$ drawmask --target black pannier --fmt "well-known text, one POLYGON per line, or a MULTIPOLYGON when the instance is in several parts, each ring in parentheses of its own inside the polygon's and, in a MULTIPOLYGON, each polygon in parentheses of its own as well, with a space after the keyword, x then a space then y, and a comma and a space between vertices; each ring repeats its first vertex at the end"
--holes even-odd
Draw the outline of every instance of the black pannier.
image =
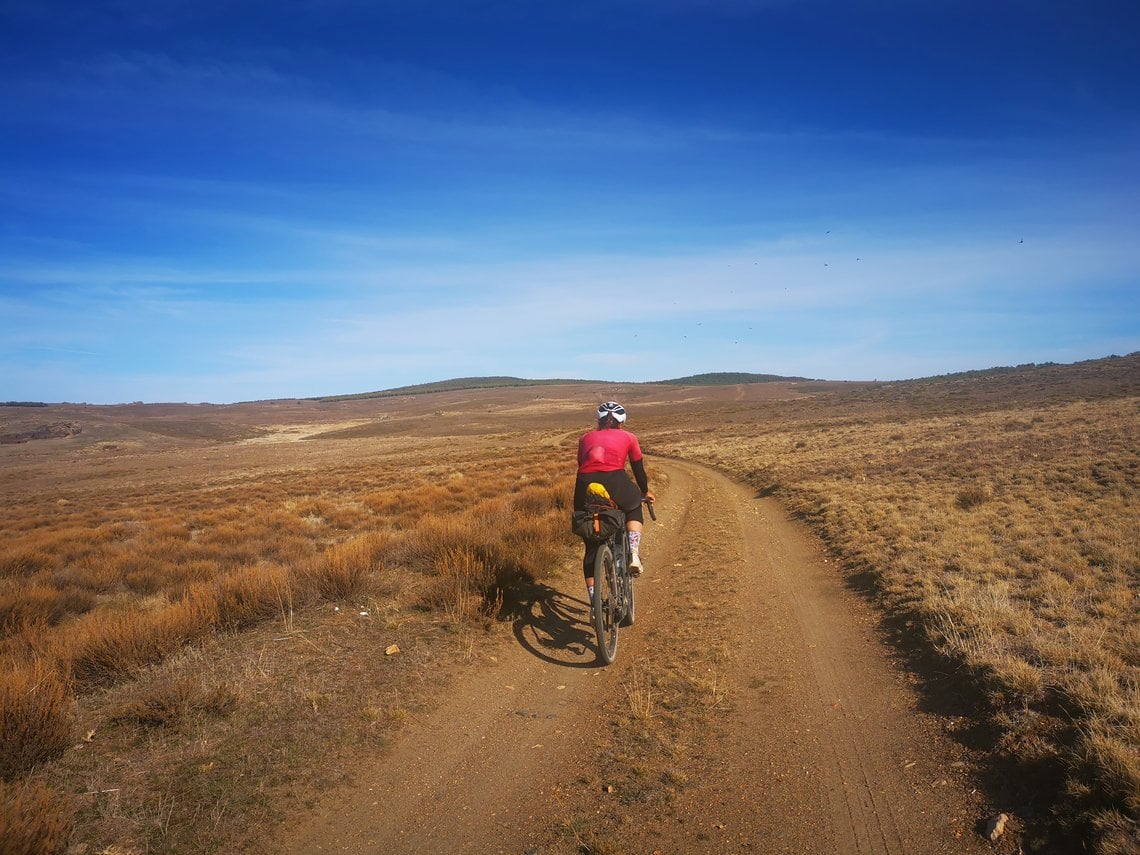
POLYGON ((602 506, 592 506, 581 510, 574 511, 571 518, 571 529, 573 533, 588 543, 599 543, 608 539, 622 529, 624 525, 624 515, 619 509, 602 506))

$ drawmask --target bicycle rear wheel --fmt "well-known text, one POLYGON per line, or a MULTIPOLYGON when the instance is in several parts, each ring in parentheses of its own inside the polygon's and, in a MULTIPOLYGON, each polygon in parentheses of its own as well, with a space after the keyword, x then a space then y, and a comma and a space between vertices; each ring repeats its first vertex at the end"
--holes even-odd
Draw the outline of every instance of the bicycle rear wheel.
POLYGON ((594 569, 594 590, 592 601, 593 622, 598 644, 598 658, 605 665, 611 664, 616 656, 618 625, 620 619, 618 582, 613 553, 608 543, 598 549, 594 569))

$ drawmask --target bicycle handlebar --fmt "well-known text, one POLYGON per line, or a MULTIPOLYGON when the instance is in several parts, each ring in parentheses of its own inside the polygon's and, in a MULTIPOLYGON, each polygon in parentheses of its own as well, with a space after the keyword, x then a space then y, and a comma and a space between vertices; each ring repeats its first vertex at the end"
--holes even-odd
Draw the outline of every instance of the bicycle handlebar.
POLYGON ((653 521, 656 521, 656 515, 654 509, 654 503, 648 499, 643 497, 642 502, 647 506, 650 516, 653 521))

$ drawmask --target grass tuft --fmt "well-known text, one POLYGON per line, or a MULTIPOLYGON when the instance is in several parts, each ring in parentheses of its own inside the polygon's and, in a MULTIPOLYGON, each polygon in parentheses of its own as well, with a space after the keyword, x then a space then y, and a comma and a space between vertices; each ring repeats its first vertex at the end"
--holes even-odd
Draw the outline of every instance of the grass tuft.
POLYGON ((0 589, 0 637, 18 634, 25 627, 35 624, 56 625, 70 615, 82 614, 93 609, 97 601, 93 593, 71 586, 61 589, 45 583, 34 583, 16 588, 0 589))
POLYGON ((30 668, 6 672, 0 679, 0 779, 12 780, 61 755, 71 744, 73 727, 70 697, 63 682, 56 673, 41 665, 35 665, 30 668))
POLYGON ((189 597, 151 612, 92 612, 73 624, 68 635, 57 639, 54 653, 80 688, 103 685, 130 675, 140 667, 156 663, 213 629, 218 620, 217 602, 209 597, 189 597))
POLYGON ((983 487, 975 485, 963 489, 958 492, 955 501, 956 505, 963 510, 970 510, 983 504, 990 499, 989 492, 983 487))
POLYGON ((185 674, 172 679, 164 678, 153 680, 140 686, 111 713, 109 720, 113 722, 136 724, 146 727, 173 727, 182 724, 197 714, 223 716, 233 710, 238 698, 232 689, 224 685, 206 688, 198 674, 185 674))
POLYGON ((379 569, 391 536, 384 532, 378 532, 361 536, 347 542, 330 546, 320 558, 304 565, 295 574, 322 599, 332 600, 349 598, 363 591, 369 580, 379 569))
POLYGON ((447 549, 436 561, 434 578, 424 597, 424 602, 431 607, 441 609, 451 624, 460 625, 473 621, 486 612, 487 595, 494 585, 494 573, 472 548, 458 546, 447 549))
POLYGON ((0 849, 6 855, 61 855, 66 851, 73 823, 73 813, 70 803, 49 788, 39 783, 14 784, 0 781, 0 849))

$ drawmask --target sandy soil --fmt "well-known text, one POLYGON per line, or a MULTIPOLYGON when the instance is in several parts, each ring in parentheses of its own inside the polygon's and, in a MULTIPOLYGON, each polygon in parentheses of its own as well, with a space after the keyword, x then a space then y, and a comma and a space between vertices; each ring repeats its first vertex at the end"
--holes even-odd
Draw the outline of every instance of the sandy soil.
MULTIPOLYGON (((732 593, 715 615, 730 638, 725 710, 704 742, 714 749, 692 760, 693 774, 668 811, 628 805, 619 852, 956 853, 995 851, 975 828, 989 811, 970 776, 965 750, 946 735, 946 721, 924 710, 913 681, 880 639, 875 614, 844 582, 825 554, 774 504, 711 470, 685 463, 656 461, 669 483, 659 494, 659 520, 647 533, 647 573, 638 583, 638 624, 622 632, 616 664, 599 668, 579 577, 566 572, 535 619, 515 626, 515 641, 488 667, 469 671, 432 714, 407 727, 388 752, 361 760, 352 786, 328 793, 313 810, 293 816, 266 850, 291 853, 575 852, 574 842, 554 833, 569 814, 586 815, 605 794, 584 788, 595 776, 596 741, 607 732, 605 709, 621 688, 634 659, 669 641, 666 604, 695 585, 732 593)), ((1016 841, 1007 836, 996 851, 1016 851, 1016 841)))

